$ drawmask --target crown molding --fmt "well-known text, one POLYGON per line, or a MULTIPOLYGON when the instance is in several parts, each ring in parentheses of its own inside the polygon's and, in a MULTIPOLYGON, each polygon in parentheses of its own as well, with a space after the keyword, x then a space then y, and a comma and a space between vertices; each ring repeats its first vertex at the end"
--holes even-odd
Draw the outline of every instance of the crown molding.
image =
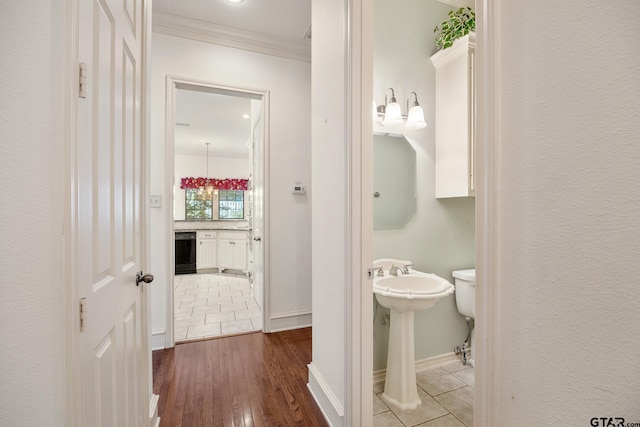
POLYGON ((305 62, 311 62, 311 45, 309 40, 300 39, 300 41, 292 40, 251 32, 198 20, 154 11, 152 31, 158 33, 195 40, 270 55, 305 62))
POLYGON ((460 8, 461 7, 470 7, 471 9, 475 9, 475 7, 474 0, 438 0, 439 2, 447 4, 456 7, 460 8))
POLYGON ((449 62, 463 54, 471 53, 475 53, 476 41, 476 36, 475 32, 470 32, 470 33, 454 41, 453 46, 446 49, 443 49, 437 52, 430 57, 431 61, 437 70, 449 62))

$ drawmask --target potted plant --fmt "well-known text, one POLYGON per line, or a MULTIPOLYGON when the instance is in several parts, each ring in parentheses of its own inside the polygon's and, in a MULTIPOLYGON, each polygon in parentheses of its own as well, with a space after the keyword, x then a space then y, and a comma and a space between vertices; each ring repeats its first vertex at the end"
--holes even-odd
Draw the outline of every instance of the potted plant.
POLYGON ((448 13, 449 18, 434 28, 435 37, 434 44, 441 50, 452 46, 455 40, 466 35, 470 32, 475 31, 475 13, 470 7, 453 10, 448 13))

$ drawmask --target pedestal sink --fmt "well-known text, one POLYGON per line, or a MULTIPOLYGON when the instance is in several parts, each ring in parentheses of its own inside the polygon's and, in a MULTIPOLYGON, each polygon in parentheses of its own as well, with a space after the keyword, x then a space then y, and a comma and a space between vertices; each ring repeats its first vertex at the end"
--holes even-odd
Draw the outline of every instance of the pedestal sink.
POLYGON ((434 305, 442 298, 454 292, 454 286, 445 279, 433 274, 412 271, 404 276, 399 271, 397 276, 388 275, 374 278, 373 283, 373 290, 379 303, 383 306, 390 309, 390 327, 387 366, 384 392, 381 396, 385 402, 392 404, 401 409, 413 409, 422 403, 417 392, 415 369, 414 333, 414 312, 428 309, 434 305))

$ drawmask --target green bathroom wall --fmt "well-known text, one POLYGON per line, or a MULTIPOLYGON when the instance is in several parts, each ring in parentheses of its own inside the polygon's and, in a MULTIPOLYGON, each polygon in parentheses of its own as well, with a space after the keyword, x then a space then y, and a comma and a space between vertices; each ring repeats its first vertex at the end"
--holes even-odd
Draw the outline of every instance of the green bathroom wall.
MULTIPOLYGON (((428 126, 424 129, 407 132, 407 136, 416 152, 416 174, 417 206, 415 215, 400 229, 374 230, 374 258, 394 258, 412 260, 416 269, 434 273, 453 282, 452 271, 475 267, 475 217, 475 198, 435 199, 435 71, 429 59, 434 52, 432 29, 446 18, 451 7, 435 0, 403 0, 403 8, 398 8, 395 0, 376 0, 374 12, 374 96, 377 104, 384 103, 384 92, 392 86, 405 115, 407 95, 414 90, 424 110, 428 126)), ((452 352, 455 346, 462 345, 467 333, 465 319, 457 312, 454 295, 441 300, 434 308, 415 314, 415 345, 416 361, 452 352)), ((382 322, 389 311, 382 307, 378 307, 374 323, 374 370, 385 369, 389 327, 382 322)))

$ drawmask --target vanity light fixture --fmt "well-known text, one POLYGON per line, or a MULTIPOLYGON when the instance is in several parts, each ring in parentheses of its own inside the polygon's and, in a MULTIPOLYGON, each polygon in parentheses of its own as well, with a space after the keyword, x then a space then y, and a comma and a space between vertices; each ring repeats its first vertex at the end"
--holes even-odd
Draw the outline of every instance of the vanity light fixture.
POLYGON ((229 1, 231 3, 240 3, 244 1, 245 0, 226 0, 229 1))
POLYGON ((396 101, 394 90, 390 87, 385 93, 385 105, 379 105, 376 109, 376 121, 379 125, 397 130, 402 128, 410 130, 422 129, 427 126, 424 117, 423 108, 419 105, 416 92, 409 93, 406 104, 407 112, 407 116, 402 115, 400 104, 396 101), (391 97, 387 98, 388 91, 391 91, 391 97), (414 101, 410 103, 410 99, 413 94, 414 101))

